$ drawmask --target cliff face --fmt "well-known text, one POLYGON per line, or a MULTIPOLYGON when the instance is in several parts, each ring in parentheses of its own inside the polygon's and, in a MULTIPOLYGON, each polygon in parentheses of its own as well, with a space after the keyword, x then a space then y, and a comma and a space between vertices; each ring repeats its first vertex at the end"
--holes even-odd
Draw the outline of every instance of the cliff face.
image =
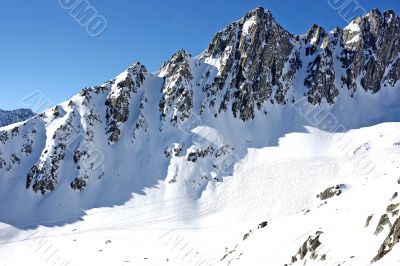
MULTIPOLYGON (((262 106, 266 100, 270 99, 272 103, 284 104, 291 99, 289 91, 295 77, 303 80, 303 84, 306 89, 304 94, 312 104, 320 104, 323 98, 332 105, 339 94, 339 88, 345 88, 352 96, 357 88, 375 93, 384 87, 389 86, 393 87, 399 79, 399 17, 392 11, 381 12, 377 10, 373 10, 364 17, 358 18, 344 29, 338 29, 328 32, 314 24, 304 36, 293 36, 276 23, 271 14, 260 8, 250 12, 241 20, 232 24, 224 30, 216 34, 212 42, 202 58, 207 62, 217 61, 218 72, 211 84, 207 84, 205 89, 214 95, 219 91, 223 94, 222 101, 216 105, 222 110, 226 110, 227 102, 232 99, 232 112, 243 120, 254 118, 254 109, 262 106), (305 66, 305 73, 298 70, 305 66)), ((211 102, 212 107, 217 97, 214 96, 211 102)))
POLYGON ((254 118, 254 108, 260 109, 270 98, 275 97, 278 103, 284 103, 284 96, 289 87, 287 83, 294 77, 285 69, 285 64, 290 64, 289 69, 295 69, 302 63, 297 61, 292 62, 290 57, 293 53, 294 45, 294 37, 281 27, 273 18, 271 13, 260 8, 250 12, 241 20, 232 24, 226 29, 216 35, 203 56, 205 62, 217 61, 220 67, 211 84, 207 84, 203 89, 211 94, 210 107, 217 105, 219 112, 226 111, 228 104, 232 102, 231 111, 243 121, 254 118), (222 101, 216 102, 216 94, 221 94, 222 101))

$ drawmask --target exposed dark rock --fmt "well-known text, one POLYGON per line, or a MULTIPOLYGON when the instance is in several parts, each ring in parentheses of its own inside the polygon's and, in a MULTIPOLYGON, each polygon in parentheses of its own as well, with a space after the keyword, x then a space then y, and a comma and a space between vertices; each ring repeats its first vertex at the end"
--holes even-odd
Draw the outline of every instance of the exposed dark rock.
POLYGON ((260 223, 257 228, 258 229, 266 227, 268 224, 268 223, 269 222, 265 221, 261 223, 260 223))
POLYGON ((32 153, 33 152, 32 143, 31 141, 30 143, 24 144, 21 150, 21 152, 23 152, 28 155, 32 153))
POLYGON ((328 48, 320 54, 316 56, 313 62, 309 65, 308 70, 308 74, 303 84, 309 88, 309 90, 307 93, 308 101, 312 104, 319 104, 324 97, 328 103, 332 104, 334 103, 334 99, 339 93, 334 83, 335 79, 335 74, 333 64, 332 53, 328 48))
POLYGON ((380 219, 377 226, 374 234, 377 235, 378 235, 384 230, 384 226, 389 225, 390 225, 390 221, 388 216, 387 214, 383 214, 380 219))
POLYGON ((391 200, 394 200, 396 197, 397 199, 398 193, 399 192, 396 192, 392 195, 391 200))
POLYGON ((339 93, 339 86, 347 86, 353 96, 359 83, 367 91, 378 92, 385 82, 392 86, 398 82, 400 75, 400 59, 396 57, 399 52, 399 19, 391 10, 382 14, 372 12, 366 16, 355 20, 354 24, 358 25, 361 31, 354 31, 347 28, 343 30, 337 28, 330 33, 314 24, 304 37, 291 35, 276 23, 270 12, 258 8, 248 13, 242 20, 233 23, 222 31, 216 34, 203 57, 206 58, 218 58, 221 68, 215 78, 209 81, 210 70, 204 75, 205 83, 203 89, 207 94, 209 107, 213 108, 218 105, 218 112, 226 112, 231 103, 233 113, 244 121, 254 118, 256 108, 260 109, 267 100, 280 104, 284 104, 288 101, 287 92, 298 69, 303 65, 299 55, 303 52, 312 60, 307 69, 303 85, 308 88, 305 94, 311 104, 320 104, 324 98, 329 104, 333 104, 339 93), (336 60, 343 67, 339 73, 335 73, 335 64, 336 60), (285 63, 289 63, 289 71, 284 72, 283 67, 285 63), (226 85, 227 77, 232 77, 231 83, 226 85), (341 80, 343 84, 338 84, 335 80, 341 80), (270 99, 272 94, 275 99, 270 99), (341 51, 337 57, 337 51, 341 51), (218 103, 218 99, 223 99, 218 103))
POLYGON ((214 148, 210 146, 204 149, 198 149, 194 151, 189 152, 189 154, 187 156, 187 160, 190 161, 195 162, 200 158, 204 158, 209 155, 209 154, 214 152, 214 148))
POLYGON ((387 213, 391 213, 393 215, 400 205, 400 203, 395 203, 397 204, 392 204, 388 205, 386 211, 387 213))
POLYGON ((80 160, 81 156, 81 152, 78 150, 77 149, 74 153, 74 155, 73 160, 74 158, 74 163, 76 163, 80 160))
POLYGON ((387 11, 383 13, 371 11, 367 16, 357 18, 353 23, 358 26, 359 31, 355 31, 344 29, 343 40, 345 47, 342 61, 344 67, 348 69, 346 80, 351 82, 346 82, 350 90, 355 90, 357 76, 361 74, 361 84, 364 90, 375 92, 379 91, 385 81, 392 85, 398 81, 400 75, 397 56, 400 50, 400 36, 399 25, 400 27, 399 17, 395 15, 393 11, 387 11), (385 70, 388 66, 392 66, 388 74, 384 76, 385 70))
POLYGON ((184 143, 180 145, 176 144, 174 144, 173 147, 169 148, 165 148, 164 151, 164 155, 165 153, 166 158, 168 158, 172 156, 179 157, 183 149, 184 143))
MULTIPOLYGON (((232 98, 232 110, 235 116, 239 116, 243 121, 254 118, 254 111, 270 98, 275 87, 279 92, 276 97, 282 100, 285 89, 282 79, 284 75, 283 70, 284 65, 288 60, 292 52, 293 46, 292 42, 293 36, 276 23, 270 12, 260 8, 258 8, 248 13, 241 21, 232 24, 223 31, 218 33, 215 37, 205 53, 205 57, 216 57, 221 56, 221 69, 219 74, 215 78, 210 87, 204 88, 210 98, 210 107, 214 106, 216 98, 216 93, 226 88, 224 95, 223 100, 219 105, 219 111, 223 111, 227 110, 228 103, 232 98), (227 79, 230 74, 233 78, 230 84, 226 84, 227 79)), ((301 63, 297 62, 293 62, 294 68, 301 63)), ((292 77, 286 75, 287 79, 292 77)))
POLYGON ((315 105, 320 103, 324 97, 328 103, 333 104, 334 102, 334 98, 339 94, 334 82, 336 74, 333 67, 334 62, 333 53, 336 44, 335 41, 331 41, 327 32, 319 26, 314 24, 305 36, 305 42, 310 45, 306 47, 306 56, 312 56, 317 53, 313 60, 309 65, 307 71, 307 75, 304 81, 304 85, 309 89, 306 95, 310 103, 315 105))
POLYGON ((373 258, 372 262, 376 262, 382 258, 393 249, 393 248, 400 240, 400 216, 394 223, 391 227, 390 231, 384 241, 380 247, 378 251, 378 254, 373 258))
POLYGON ((14 137, 18 135, 19 131, 19 127, 15 127, 11 130, 11 134, 13 138, 14 137))
POLYGON ((172 57, 170 61, 165 64, 161 72, 164 79, 164 85, 162 89, 163 97, 159 105, 161 116, 164 120, 167 119, 174 125, 182 123, 190 116, 193 105, 193 96, 192 81, 193 77, 191 73, 189 62, 191 55, 186 53, 184 50, 181 50, 172 57))
POLYGON ((28 189, 31 185, 34 192, 40 191, 43 194, 54 189, 58 182, 59 172, 60 165, 62 164, 65 157, 67 148, 66 144, 69 140, 74 129, 71 123, 73 117, 69 117, 64 124, 61 125, 55 132, 53 136, 54 142, 50 150, 45 150, 42 155, 47 157, 43 161, 39 161, 36 165, 33 166, 27 175, 26 188, 28 189))
POLYGON ((8 136, 8 132, 6 131, 1 131, 0 134, 0 140, 2 144, 4 144, 8 141, 9 137, 8 136))
POLYGON ((22 161, 21 160, 17 155, 13 154, 11 156, 11 163, 14 164, 18 164, 22 161))
POLYGON ((371 220, 372 220, 373 216, 373 214, 369 216, 368 216, 365 223, 365 227, 366 229, 369 225, 371 220))
POLYGON ((119 82, 113 90, 109 94, 105 103, 107 107, 107 113, 106 117, 108 126, 106 132, 110 134, 109 139, 109 143, 114 143, 118 141, 121 133, 120 125, 124 123, 128 120, 129 116, 129 109, 132 96, 137 93, 147 76, 147 71, 145 67, 139 63, 136 63, 127 70, 127 74, 125 79, 119 82))
POLYGON ((65 111, 61 106, 56 106, 53 110, 53 116, 54 118, 58 118, 64 116, 66 112, 65 111))
POLYGON ((291 261, 292 264, 298 261, 300 261, 304 259, 307 255, 308 253, 310 259, 314 260, 318 257, 317 252, 316 253, 318 247, 322 245, 319 239, 321 234, 323 234, 323 232, 321 231, 317 231, 314 236, 310 235, 306 241, 301 245, 296 255, 292 256, 291 261))
POLYGON ((85 177, 81 178, 83 177, 75 178, 74 180, 70 185, 72 189, 76 190, 83 191, 86 186, 87 183, 86 183, 85 179, 89 179, 88 178, 86 175, 85 177))
POLYGON ((339 196, 342 192, 342 188, 343 190, 346 186, 344 184, 341 184, 334 186, 326 189, 318 195, 316 196, 322 200, 325 200, 331 198, 335 196, 339 196))

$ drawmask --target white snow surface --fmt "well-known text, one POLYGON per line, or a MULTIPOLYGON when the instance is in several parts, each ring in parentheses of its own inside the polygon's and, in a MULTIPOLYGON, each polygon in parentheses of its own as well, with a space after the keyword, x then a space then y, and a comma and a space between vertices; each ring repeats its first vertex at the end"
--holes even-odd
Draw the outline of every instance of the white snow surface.
MULTIPOLYGON (((190 199, 178 183, 170 184, 166 181, 160 181, 156 186, 144 189, 143 194, 132 194, 132 198, 120 206, 96 208, 86 211, 79 221, 66 224, 61 221, 55 226, 41 226, 24 230, 2 223, 0 227, 0 260, 3 265, 45 265, 49 262, 70 263, 66 265, 196 265, 194 261, 201 261, 205 265, 226 265, 227 261, 234 265, 279 265, 287 263, 310 234, 318 230, 323 232, 318 253, 327 255, 326 261, 309 261, 306 265, 331 265, 339 260, 344 265, 368 265, 388 232, 387 227, 378 237, 373 234, 379 219, 389 204, 399 202, 398 198, 391 202, 390 197, 396 192, 400 192, 400 186, 397 182, 400 172, 400 123, 386 123, 343 133, 329 133, 313 128, 307 128, 307 132, 287 134, 279 140, 279 145, 260 149, 249 149, 246 156, 236 164, 233 175, 227 176, 223 182, 213 182, 208 184, 199 200, 190 199), (325 204, 315 196, 326 188, 338 184, 345 184, 346 188, 342 194, 331 199, 325 204), (374 214, 369 227, 364 228, 365 221, 370 214, 374 214), (221 262, 226 247, 234 251, 221 262), (262 229, 256 229, 258 223, 268 221, 269 225, 262 229), (250 230, 254 230, 244 242, 241 237, 250 230)), ((396 246, 378 265, 398 265, 400 256, 400 247, 396 246)), ((182 160, 177 159, 172 161, 168 171, 185 164, 182 160)), ((21 207, 9 202, 10 212, 21 207)))
POLYGON ((246 20, 244 24, 243 25, 243 32, 245 35, 249 34, 249 32, 252 26, 256 24, 256 17, 254 16, 250 18, 251 19, 246 20))
POLYGON ((355 32, 360 32, 361 30, 358 24, 357 23, 355 19, 354 21, 352 21, 349 25, 344 28, 344 30, 347 30, 355 32))

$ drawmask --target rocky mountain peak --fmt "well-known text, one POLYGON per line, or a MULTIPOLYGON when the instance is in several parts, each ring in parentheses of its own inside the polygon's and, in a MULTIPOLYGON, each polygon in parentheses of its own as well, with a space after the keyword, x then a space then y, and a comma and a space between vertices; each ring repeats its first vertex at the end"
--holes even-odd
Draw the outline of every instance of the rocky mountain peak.
POLYGON ((272 16, 272 15, 269 10, 266 10, 262 7, 257 7, 252 10, 246 13, 247 14, 243 17, 245 18, 249 18, 255 16, 264 16, 262 15, 267 14, 271 16, 272 16))
MULTIPOLYGON (((111 82, 112 86, 110 91, 109 98, 116 98, 125 93, 132 93, 130 92, 136 93, 141 86, 148 75, 148 71, 147 71, 146 67, 139 62, 138 62, 131 65, 126 71, 121 74, 111 82)), ((127 96, 129 95, 124 95, 127 96)))
POLYGON ((386 22, 390 21, 397 18, 396 14, 394 10, 387 10, 385 11, 384 11, 383 15, 385 19, 386 22))
POLYGON ((366 16, 376 16, 374 15, 378 16, 381 16, 382 14, 380 10, 376 8, 374 8, 369 12, 368 12, 366 16))
POLYGON ((245 35, 251 34, 258 31, 264 31, 285 30, 277 23, 272 14, 269 10, 265 10, 265 9, 261 7, 257 7, 246 14, 243 18, 239 20, 238 25, 239 23, 239 30, 245 35))
POLYGON ((318 46, 324 39, 324 38, 328 36, 328 34, 323 28, 316 24, 313 24, 306 34, 306 39, 307 43, 318 46))
POLYGON ((356 88, 355 76, 362 74, 361 85, 365 90, 376 92, 380 90, 383 83, 388 82, 392 87, 399 78, 400 74, 398 69, 399 61, 398 55, 400 51, 400 21, 398 16, 392 11, 386 11, 382 14, 379 10, 375 9, 366 15, 355 19, 348 26, 344 28, 343 40, 345 47, 343 53, 347 55, 342 61, 344 63, 344 67, 348 68, 346 80, 354 80, 350 83, 346 82, 349 88, 356 88), (387 66, 391 68, 388 75, 386 71, 387 66))
POLYGON ((107 121, 107 133, 109 133, 109 143, 117 142, 121 133, 120 126, 128 120, 130 113, 130 104, 134 95, 138 94, 139 90, 142 86, 143 82, 147 78, 148 74, 146 67, 138 62, 130 66, 127 71, 120 75, 115 81, 105 103, 107 107, 107 113, 106 117, 107 121))
POLYGON ((192 56, 182 49, 174 54, 170 60, 165 63, 159 75, 164 79, 164 84, 162 90, 163 97, 159 104, 159 108, 161 113, 161 120, 168 120, 175 125, 186 120, 191 113, 193 105, 192 74, 189 61, 192 56))
POLYGON ((346 30, 355 32, 360 31, 367 35, 373 35, 373 37, 378 38, 381 33, 385 31, 389 28, 399 26, 399 18, 393 10, 387 10, 382 13, 382 12, 377 9, 374 9, 363 17, 359 17, 352 21, 345 29, 346 30))
POLYGON ((128 72, 133 73, 141 73, 145 75, 147 75, 147 71, 148 72, 145 66, 139 62, 136 62, 132 64, 127 70, 128 72))
POLYGON ((287 31, 276 22, 271 12, 261 7, 257 7, 249 12, 243 17, 239 20, 232 23, 227 27, 215 35, 206 52, 205 55, 208 56, 216 57, 224 52, 225 48, 229 47, 233 40, 246 39, 254 43, 254 45, 263 45, 263 39, 257 38, 256 39, 257 35, 268 35, 265 33, 272 32, 281 32, 285 35, 290 35, 287 31), (261 41, 257 44, 256 41, 261 41))
POLYGON ((248 12, 240 21, 241 23, 245 23, 247 21, 253 21, 258 22, 257 25, 260 25, 260 22, 271 22, 276 23, 271 12, 268 10, 266 10, 262 7, 258 7, 248 12))
POLYGON ((188 53, 183 49, 181 49, 172 56, 171 59, 164 63, 161 69, 161 71, 159 75, 160 77, 164 77, 171 74, 172 73, 176 72, 177 68, 178 68, 183 64, 187 65, 191 56, 192 55, 188 53))
POLYGON ((388 18, 392 17, 392 18, 396 16, 393 10, 384 11, 383 13, 378 9, 373 9, 368 13, 364 16, 360 18, 357 18, 355 21, 359 22, 360 26, 364 26, 363 29, 367 30, 371 30, 376 32, 379 31, 385 22, 385 17, 388 18))
MULTIPOLYGON (((202 89, 206 91, 209 98, 209 107, 212 108, 217 105, 219 112, 227 110, 230 106, 235 116, 239 116, 243 121, 254 117, 255 106, 260 109, 264 102, 270 98, 274 90, 279 96, 286 88, 280 80, 283 74, 283 68, 289 57, 292 51, 294 37, 276 22, 270 12, 266 11, 262 8, 256 8, 248 13, 241 19, 233 23, 223 30, 217 33, 202 58, 207 62, 217 60, 218 73, 214 78, 212 84, 208 84, 202 89), (217 97, 218 91, 222 91, 223 95, 221 95, 222 100, 218 101, 217 97), (231 98, 233 102, 230 105, 231 98), (232 79, 228 81, 228 77, 232 79)), ((284 100, 277 96, 278 101, 284 100)))

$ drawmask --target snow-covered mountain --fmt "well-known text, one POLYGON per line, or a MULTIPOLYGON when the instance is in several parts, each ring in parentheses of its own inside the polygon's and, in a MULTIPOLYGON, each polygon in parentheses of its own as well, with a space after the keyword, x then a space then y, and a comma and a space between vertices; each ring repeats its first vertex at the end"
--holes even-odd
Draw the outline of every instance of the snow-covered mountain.
POLYGON ((36 115, 35 114, 35 113, 29 109, 19 109, 11 111, 7 111, 3 110, 0 109, 0 127, 24 121, 36 115))
POLYGON ((398 123, 379 123, 400 121, 400 18, 392 11, 373 10, 365 16, 355 19, 346 28, 327 31, 314 24, 305 35, 293 35, 277 23, 270 12, 258 7, 216 34, 209 46, 203 53, 195 57, 183 50, 179 51, 155 73, 151 73, 140 63, 134 64, 118 76, 99 86, 85 89, 65 102, 22 123, 0 129, 0 223, 0 260, 14 264, 25 259, 12 257, 26 240, 34 246, 37 239, 50 238, 65 252, 74 251, 68 260, 82 263, 81 259, 107 264, 140 263, 135 265, 203 265, 185 261, 189 256, 174 255, 174 248, 168 247, 171 237, 182 236, 207 254, 204 264, 241 265, 313 265, 365 265, 373 261, 380 263, 397 263, 399 234, 398 191, 399 144, 398 123), (110 250, 98 258, 98 244, 90 237, 104 239, 110 250), (125 260, 126 244, 134 246, 138 253, 125 260), (150 247, 165 242, 163 252, 150 247), (368 218, 369 227, 358 223, 368 218), (77 246, 83 253, 76 253, 77 246))

